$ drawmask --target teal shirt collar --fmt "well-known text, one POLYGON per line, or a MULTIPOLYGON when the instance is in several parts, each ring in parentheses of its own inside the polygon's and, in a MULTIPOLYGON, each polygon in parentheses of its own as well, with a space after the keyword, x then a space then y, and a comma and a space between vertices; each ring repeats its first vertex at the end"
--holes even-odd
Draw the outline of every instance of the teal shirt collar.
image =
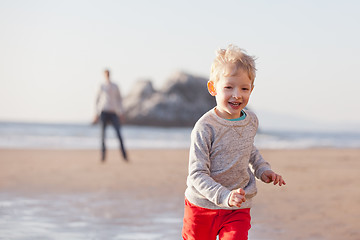
POLYGON ((246 114, 242 109, 241 114, 242 115, 238 118, 232 119, 227 119, 225 120, 232 121, 240 121, 245 119, 246 118, 246 114))

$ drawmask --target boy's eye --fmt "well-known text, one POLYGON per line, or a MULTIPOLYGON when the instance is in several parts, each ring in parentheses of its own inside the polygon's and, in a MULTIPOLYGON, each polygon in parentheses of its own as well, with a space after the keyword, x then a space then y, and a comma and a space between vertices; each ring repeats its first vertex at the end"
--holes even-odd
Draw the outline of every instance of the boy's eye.
POLYGON ((225 89, 232 89, 232 87, 230 86, 225 86, 225 89))

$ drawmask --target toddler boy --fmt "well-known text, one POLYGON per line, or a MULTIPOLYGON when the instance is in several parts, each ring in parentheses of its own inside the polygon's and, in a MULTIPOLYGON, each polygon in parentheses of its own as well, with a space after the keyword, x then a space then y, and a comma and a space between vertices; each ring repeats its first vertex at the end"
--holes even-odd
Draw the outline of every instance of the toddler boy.
POLYGON ((185 192, 185 204, 182 237, 187 240, 215 240, 218 234, 220 240, 235 239, 248 239, 248 231, 250 227, 250 210, 252 203, 252 199, 257 193, 255 177, 267 183, 272 182, 281 186, 286 184, 283 178, 271 170, 270 165, 263 158, 253 143, 258 126, 258 119, 254 113, 245 109, 254 87, 255 71, 255 63, 254 58, 248 55, 236 46, 229 45, 227 49, 220 49, 211 67, 210 79, 207 84, 209 93, 216 98, 217 106, 206 113, 197 121, 191 134, 191 144, 189 158, 189 171, 187 179, 187 188, 185 192))

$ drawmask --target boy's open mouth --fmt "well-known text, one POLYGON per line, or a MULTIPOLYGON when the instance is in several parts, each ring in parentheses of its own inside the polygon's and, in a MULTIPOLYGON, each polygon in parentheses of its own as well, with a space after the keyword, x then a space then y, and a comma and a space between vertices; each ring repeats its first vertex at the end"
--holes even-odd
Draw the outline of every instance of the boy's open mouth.
POLYGON ((242 103, 238 102, 229 102, 230 105, 234 106, 238 106, 242 103))

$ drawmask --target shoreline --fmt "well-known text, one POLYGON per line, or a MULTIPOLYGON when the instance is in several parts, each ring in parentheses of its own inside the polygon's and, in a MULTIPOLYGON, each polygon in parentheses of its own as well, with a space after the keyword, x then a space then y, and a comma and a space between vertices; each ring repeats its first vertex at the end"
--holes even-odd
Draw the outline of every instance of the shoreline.
MULTIPOLYGON (((188 155, 188 149, 149 149, 129 150, 130 163, 126 163, 122 159, 119 151, 111 149, 108 154, 108 161, 104 164, 100 163, 100 150, 75 150, 71 149, 61 150, 0 149, 0 195, 37 197, 45 194, 61 196, 96 193, 110 198, 120 194, 121 198, 118 203, 105 204, 102 208, 111 213, 113 207, 117 205, 122 209, 120 215, 129 214, 129 209, 140 208, 141 212, 150 214, 154 211, 160 212, 165 209, 169 213, 173 213, 178 217, 182 217, 184 193, 187 173, 188 155)), ((360 233, 358 222, 360 218, 360 191, 357 186, 360 179, 360 149, 315 148, 317 149, 289 149, 279 150, 259 149, 263 156, 271 165, 273 170, 281 174, 287 183, 285 188, 257 182, 258 194, 255 198, 252 210, 252 228, 249 235, 256 239, 359 239, 360 233)), ((177 221, 177 228, 182 224, 177 221)))

